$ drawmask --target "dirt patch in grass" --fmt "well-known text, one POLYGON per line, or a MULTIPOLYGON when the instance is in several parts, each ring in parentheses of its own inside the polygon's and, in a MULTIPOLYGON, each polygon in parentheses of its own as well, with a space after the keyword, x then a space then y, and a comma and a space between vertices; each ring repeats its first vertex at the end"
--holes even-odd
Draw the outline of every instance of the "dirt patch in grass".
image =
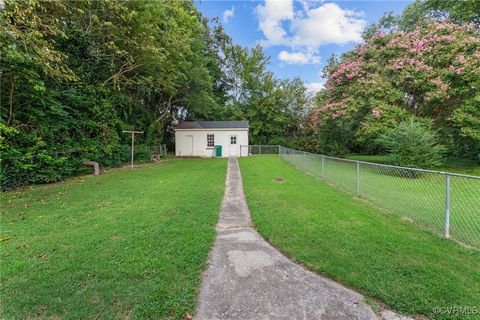
POLYGON ((414 220, 408 217, 402 216, 401 215, 400 219, 407 222, 414 224, 415 224, 414 220))
POLYGON ((284 183, 287 181, 285 179, 281 178, 276 178, 272 181, 278 183, 284 183))

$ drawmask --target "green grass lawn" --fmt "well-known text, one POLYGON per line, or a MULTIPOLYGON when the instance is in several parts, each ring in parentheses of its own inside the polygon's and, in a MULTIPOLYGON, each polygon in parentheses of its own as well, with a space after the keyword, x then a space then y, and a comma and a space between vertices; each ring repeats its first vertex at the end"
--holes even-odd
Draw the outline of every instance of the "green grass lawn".
POLYGON ((240 159, 240 163, 247 200, 256 228, 270 242, 293 259, 302 263, 312 270, 326 275, 364 293, 369 297, 378 299, 393 309, 409 314, 422 314, 437 319, 465 319, 463 315, 439 315, 433 313, 433 307, 466 306, 480 306, 480 253, 460 246, 402 220, 398 216, 385 212, 332 187, 326 185, 317 179, 300 171, 283 161, 277 156, 256 156, 240 159))
MULTIPOLYGON (((454 158, 450 158, 445 160, 444 164, 440 167, 434 168, 430 168, 438 171, 444 171, 463 174, 480 176, 480 160, 454 158)), ((370 162, 385 164, 390 164, 389 161, 388 156, 384 155, 352 155, 347 157, 349 159, 370 162)))
POLYGON ((1 227, 1 319, 63 318, 68 319, 181 318, 188 312, 193 314, 202 271, 206 268, 206 259, 215 237, 215 226, 224 189, 226 163, 225 159, 184 159, 148 165, 133 170, 123 169, 97 176, 85 176, 50 185, 28 187, 21 191, 2 193, 1 198, 2 204, 1 227))
MULTIPOLYGON (((413 177, 409 176, 404 171, 361 163, 360 168, 360 177, 359 196, 374 204, 406 218, 439 234, 443 234, 445 226, 445 207, 446 179, 444 175, 427 173, 413 177)), ((451 176, 450 183, 450 238, 465 245, 480 249, 480 179, 451 176)), ((356 163, 342 161, 326 158, 324 162, 323 175, 323 180, 352 194, 356 194, 356 184, 357 170, 356 163)), ((306 156, 300 155, 285 155, 286 159, 300 169, 305 171, 318 178, 322 178, 322 161, 320 155, 307 154, 306 156)))

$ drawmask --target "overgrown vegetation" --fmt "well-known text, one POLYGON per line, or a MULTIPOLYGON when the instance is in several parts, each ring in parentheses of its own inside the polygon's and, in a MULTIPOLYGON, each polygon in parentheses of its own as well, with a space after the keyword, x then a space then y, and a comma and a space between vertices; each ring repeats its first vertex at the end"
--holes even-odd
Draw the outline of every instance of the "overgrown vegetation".
POLYGON ((480 274, 478 270, 480 255, 477 251, 469 250, 402 220, 397 216, 377 209, 364 202, 324 184, 310 175, 303 173, 274 156, 258 156, 239 159, 248 204, 256 227, 266 239, 290 257, 314 271, 324 274, 364 293, 367 297, 378 299, 389 307, 410 315, 423 315, 433 319, 465 319, 464 314, 435 314, 435 306, 474 306, 480 304, 480 274), (284 183, 278 183, 275 179, 283 179, 284 183))
POLYGON ((198 289, 208 253, 215 237, 215 226, 223 192, 226 167, 225 159, 169 160, 132 170, 123 169, 98 176, 83 176, 52 185, 36 186, 1 194, 1 209, 0 261, 2 284, 0 291, 2 307, 0 313, 1 319, 93 319, 139 318, 144 319, 185 319, 194 313, 198 289))
POLYGON ((129 138, 121 130, 144 130, 145 134, 137 137, 137 142, 144 145, 172 144, 172 127, 178 120, 224 120, 235 119, 250 120, 252 143, 269 143, 279 137, 296 137, 305 118, 306 90, 300 79, 278 80, 267 68, 269 60, 258 46, 250 50, 234 44, 215 20, 209 21, 199 13, 192 1, 132 1, 128 2, 108 1, 29 1, 7 0, 0 10, 0 73, 2 80, 0 96, 1 115, 0 132, 2 160, 1 185, 4 189, 27 183, 38 183, 59 180, 77 167, 83 158, 100 162, 102 166, 117 165, 123 156, 122 151, 129 138), (57 154, 81 150, 73 162, 57 154))

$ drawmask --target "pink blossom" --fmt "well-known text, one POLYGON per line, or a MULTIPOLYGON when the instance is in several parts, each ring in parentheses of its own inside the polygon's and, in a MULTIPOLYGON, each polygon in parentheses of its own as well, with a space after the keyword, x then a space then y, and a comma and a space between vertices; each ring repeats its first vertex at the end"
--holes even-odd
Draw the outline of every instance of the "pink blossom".
POLYGON ((434 69, 433 68, 427 65, 421 61, 416 61, 415 64, 415 69, 419 71, 426 70, 430 71, 434 69))
POLYGON ((364 56, 366 52, 366 48, 363 46, 358 46, 357 48, 357 52, 359 56, 364 56))
POLYGON ((377 109, 373 108, 375 109, 372 109, 372 114, 375 118, 379 118, 381 114, 381 111, 377 109))
POLYGON ((387 47, 395 47, 399 46, 404 47, 404 43, 402 42, 397 38, 391 38, 387 44, 387 47))
POLYGON ((461 67, 457 68, 455 66, 451 65, 450 64, 449 68, 454 71, 455 74, 461 74, 465 69, 465 67, 461 67))
POLYGON ((420 53, 424 51, 425 50, 424 43, 425 45, 425 41, 421 40, 415 40, 413 43, 413 48, 409 51, 412 53, 420 53))
POLYGON ((442 40, 446 42, 452 42, 453 40, 453 36, 451 35, 445 35, 447 36, 442 36, 442 40))
POLYGON ((332 77, 335 81, 337 84, 341 84, 343 76, 347 76, 347 79, 351 79, 356 76, 360 75, 361 66, 361 62, 348 60, 343 62, 338 66, 338 67, 336 71, 332 73, 332 77))

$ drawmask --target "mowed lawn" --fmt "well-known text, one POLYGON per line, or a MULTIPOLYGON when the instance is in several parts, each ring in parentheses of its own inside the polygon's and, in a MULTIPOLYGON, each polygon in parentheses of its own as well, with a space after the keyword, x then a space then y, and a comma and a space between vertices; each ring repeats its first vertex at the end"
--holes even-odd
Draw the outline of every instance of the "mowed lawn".
POLYGON ((465 314, 435 314, 434 307, 471 306, 480 306, 480 252, 463 247, 402 220, 397 216, 380 210, 363 201, 327 185, 281 160, 278 156, 256 156, 239 159, 247 201, 256 227, 265 238, 291 258, 305 265, 312 270, 326 275, 364 293, 368 297, 380 300, 391 308, 410 315, 422 314, 435 319, 465 319, 465 314))
MULTIPOLYGON (((463 174, 480 176, 480 159, 476 160, 472 159, 450 158, 445 160, 443 165, 439 167, 435 168, 427 168, 429 169, 441 171, 445 171, 463 174)), ((390 164, 388 156, 384 155, 352 155, 347 158, 354 160, 357 160, 376 163, 386 164, 390 164)))
MULTIPOLYGON (((445 176, 440 174, 426 173, 414 177, 410 177, 400 170, 378 166, 372 164, 360 163, 360 178, 359 195, 376 205, 400 216, 406 217, 440 235, 444 233, 445 223, 445 204, 446 182, 445 176)), ((450 238, 465 245, 480 249, 480 179, 451 176, 450 181, 450 238)), ((356 187, 357 168, 355 162, 346 162, 328 158, 324 159, 323 178, 327 183, 334 185, 352 194, 356 194, 356 187)), ((322 159, 320 155, 309 154, 305 155, 283 155, 287 160, 298 168, 318 178, 322 178, 322 159)))
POLYGON ((215 226, 224 190, 226 163, 225 159, 184 159, 148 165, 132 170, 122 169, 95 177, 91 176, 78 177, 62 183, 32 187, 19 191, 2 193, 1 238, 1 319, 29 318, 98 319, 148 318, 159 319, 182 318, 189 313, 193 314, 202 272, 205 268, 207 256, 215 237, 215 226))

